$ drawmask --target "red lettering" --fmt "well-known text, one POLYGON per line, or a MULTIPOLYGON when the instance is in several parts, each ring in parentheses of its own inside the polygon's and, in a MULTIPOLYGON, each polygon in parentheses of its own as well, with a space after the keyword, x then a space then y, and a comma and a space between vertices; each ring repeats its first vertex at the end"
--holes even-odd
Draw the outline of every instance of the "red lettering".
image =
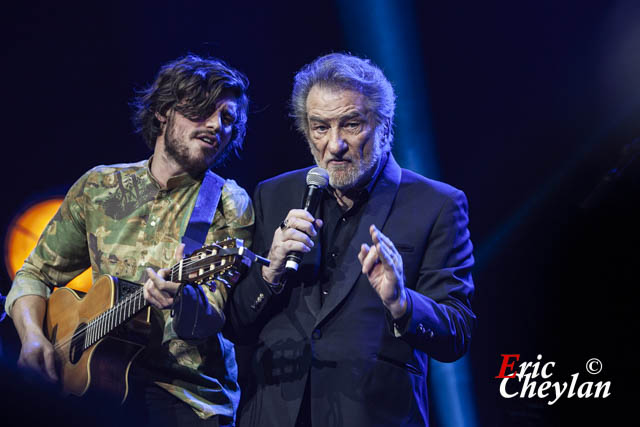
POLYGON ((520 356, 519 354, 501 354, 503 361, 499 373, 500 374, 494 378, 516 378, 516 374, 515 370, 512 375, 506 375, 506 369, 510 367, 513 371, 515 361, 508 362, 510 358, 515 358, 516 361, 518 361, 520 356))

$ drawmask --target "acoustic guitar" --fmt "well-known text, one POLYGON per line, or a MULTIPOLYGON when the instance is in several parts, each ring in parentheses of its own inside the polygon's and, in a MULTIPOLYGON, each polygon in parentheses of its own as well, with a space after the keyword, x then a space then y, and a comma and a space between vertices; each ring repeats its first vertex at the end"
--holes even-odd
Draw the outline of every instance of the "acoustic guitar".
MULTIPOLYGON (((121 326, 130 321, 148 324, 150 315, 148 305, 144 299, 143 286, 108 275, 99 278, 83 297, 72 289, 63 287, 53 292, 47 302, 44 329, 55 350, 55 358, 63 393, 81 396, 93 391, 117 399, 122 403, 126 400, 129 390, 128 378, 129 370, 135 358, 145 347, 145 335, 126 333, 121 326)), ((256 262, 267 265, 270 261, 254 254, 243 246, 242 240, 231 238, 200 249, 182 260, 171 268, 168 280, 178 283, 207 284, 212 287, 216 286, 214 279, 230 288, 239 279, 241 270, 256 262)))

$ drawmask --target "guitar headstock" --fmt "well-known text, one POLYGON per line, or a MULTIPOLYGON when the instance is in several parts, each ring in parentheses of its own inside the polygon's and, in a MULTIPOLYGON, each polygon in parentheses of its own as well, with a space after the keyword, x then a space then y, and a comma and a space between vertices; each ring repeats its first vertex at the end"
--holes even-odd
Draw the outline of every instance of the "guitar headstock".
POLYGON ((268 265, 269 261, 254 254, 244 246, 243 239, 229 238, 196 250, 171 269, 171 280, 177 282, 201 284, 210 283, 215 279, 230 287, 238 281, 243 271, 247 269, 254 262, 258 262, 264 265, 268 265))

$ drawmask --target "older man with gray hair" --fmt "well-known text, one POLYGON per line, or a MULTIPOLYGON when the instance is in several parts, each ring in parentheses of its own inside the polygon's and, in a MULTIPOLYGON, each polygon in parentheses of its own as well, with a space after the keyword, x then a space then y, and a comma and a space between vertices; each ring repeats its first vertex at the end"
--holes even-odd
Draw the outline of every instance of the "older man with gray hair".
POLYGON ((296 125, 307 141, 317 165, 328 172, 329 183, 316 209, 297 209, 305 196, 307 169, 289 172, 259 184, 254 195, 256 218, 255 250, 269 256, 270 267, 255 268, 237 288, 229 307, 231 324, 238 340, 253 344, 239 423, 243 426, 369 426, 428 425, 428 409, 426 381, 429 356, 441 361, 455 361, 468 350, 475 317, 470 307, 474 287, 471 276, 473 257, 469 236, 466 198, 460 190, 400 168, 391 154, 395 100, 393 88, 380 69, 368 60, 345 54, 330 54, 317 59, 297 72, 291 102, 296 125), (285 268, 292 252, 301 262, 296 272, 285 268))

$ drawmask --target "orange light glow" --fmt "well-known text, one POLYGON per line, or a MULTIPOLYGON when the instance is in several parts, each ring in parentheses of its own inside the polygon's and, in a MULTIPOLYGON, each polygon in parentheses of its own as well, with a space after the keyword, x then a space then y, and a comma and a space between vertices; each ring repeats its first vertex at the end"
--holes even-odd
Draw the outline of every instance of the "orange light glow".
MULTIPOLYGON (((48 223, 55 214, 62 202, 63 198, 52 198, 32 205, 15 219, 10 226, 5 241, 5 264, 11 278, 13 280, 17 271, 22 265, 24 261, 34 248, 40 235, 43 231, 48 223)), ((92 283, 91 269, 89 268, 80 275, 73 279, 67 286, 73 289, 83 292, 87 292, 92 283)))

